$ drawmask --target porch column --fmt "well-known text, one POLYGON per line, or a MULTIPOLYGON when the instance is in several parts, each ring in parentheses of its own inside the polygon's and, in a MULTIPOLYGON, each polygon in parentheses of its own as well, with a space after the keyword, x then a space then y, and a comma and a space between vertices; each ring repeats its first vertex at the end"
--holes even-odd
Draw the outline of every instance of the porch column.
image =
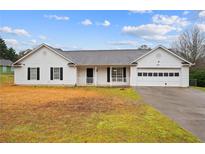
POLYGON ((135 66, 130 66, 130 85, 132 86, 136 86, 137 80, 137 67, 135 66))
POLYGON ((98 75, 97 74, 98 70, 96 69, 98 69, 95 65, 95 76, 94 80, 95 82, 94 83, 96 87, 97 85, 97 77, 98 75))
POLYGON ((110 66, 110 86, 112 86, 112 66, 110 66))

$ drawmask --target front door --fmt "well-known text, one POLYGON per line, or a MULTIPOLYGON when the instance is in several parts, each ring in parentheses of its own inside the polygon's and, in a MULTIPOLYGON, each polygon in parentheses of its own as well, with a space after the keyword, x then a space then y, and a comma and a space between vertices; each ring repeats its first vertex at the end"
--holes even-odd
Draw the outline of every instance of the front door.
POLYGON ((88 84, 92 84, 93 82, 93 68, 87 68, 87 77, 86 81, 88 84))

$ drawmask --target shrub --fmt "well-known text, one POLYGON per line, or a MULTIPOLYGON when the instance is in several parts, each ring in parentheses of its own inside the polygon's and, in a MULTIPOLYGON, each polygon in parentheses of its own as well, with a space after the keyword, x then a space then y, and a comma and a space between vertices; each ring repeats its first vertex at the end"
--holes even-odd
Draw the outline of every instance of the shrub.
POLYGON ((190 80, 195 79, 197 79, 197 86, 204 87, 205 87, 205 69, 203 68, 204 69, 200 68, 194 68, 190 70, 190 80))

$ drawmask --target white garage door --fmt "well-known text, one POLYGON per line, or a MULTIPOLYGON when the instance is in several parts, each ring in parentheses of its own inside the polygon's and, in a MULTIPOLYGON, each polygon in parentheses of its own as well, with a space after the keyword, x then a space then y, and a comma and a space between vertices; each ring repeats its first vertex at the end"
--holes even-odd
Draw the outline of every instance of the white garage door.
POLYGON ((167 86, 180 87, 181 79, 181 69, 139 69, 138 67, 137 72, 137 76, 136 85, 139 86, 167 86))

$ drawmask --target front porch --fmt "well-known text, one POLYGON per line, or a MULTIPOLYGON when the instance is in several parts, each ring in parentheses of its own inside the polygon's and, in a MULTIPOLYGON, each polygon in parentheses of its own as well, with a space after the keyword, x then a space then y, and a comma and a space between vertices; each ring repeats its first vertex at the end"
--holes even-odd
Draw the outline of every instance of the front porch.
POLYGON ((77 69, 77 85, 80 86, 121 86, 129 86, 130 84, 130 67, 128 66, 78 66, 77 69))

